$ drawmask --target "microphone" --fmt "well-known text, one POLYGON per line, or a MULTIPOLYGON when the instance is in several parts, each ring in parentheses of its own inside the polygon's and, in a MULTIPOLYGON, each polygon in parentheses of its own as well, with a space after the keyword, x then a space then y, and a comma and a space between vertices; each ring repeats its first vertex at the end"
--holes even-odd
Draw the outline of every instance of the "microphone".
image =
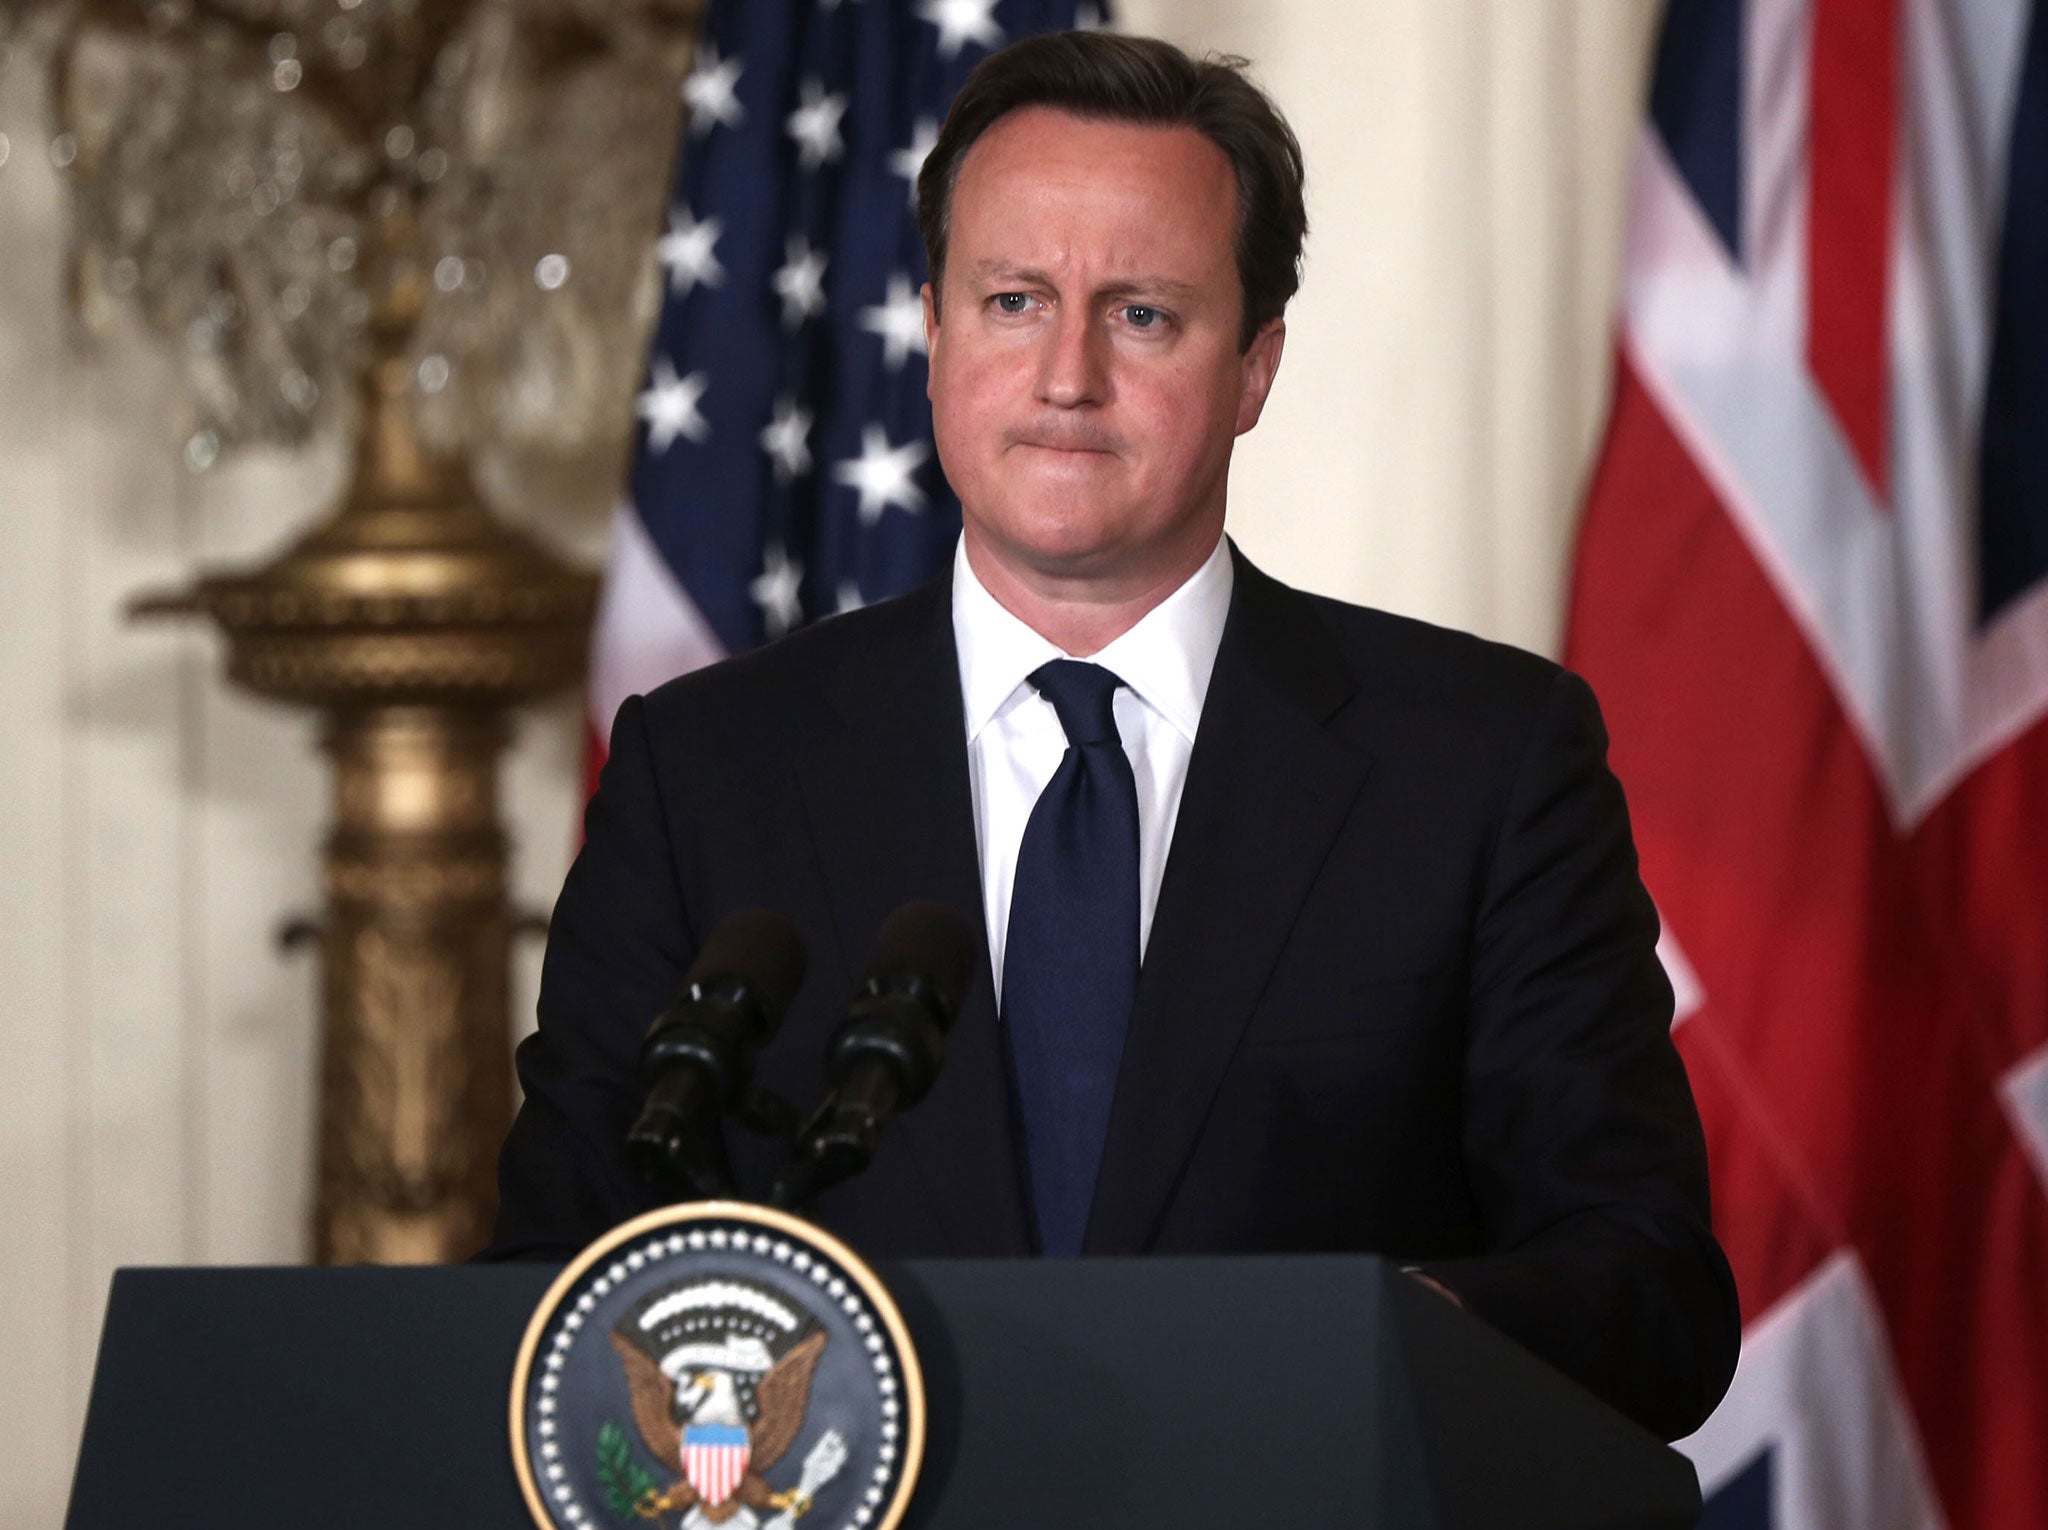
POLYGON ((648 1094, 626 1141, 627 1158, 642 1178, 653 1184, 679 1184, 698 1196, 718 1196, 728 1191, 722 1175, 701 1160, 700 1128, 743 1101, 749 1092, 755 1055, 776 1031, 805 974, 802 943, 794 927, 780 915, 748 909, 729 915, 713 927, 685 978, 681 995, 653 1021, 642 1044, 638 1072, 648 1094))
POLYGON ((887 1122, 925 1098, 944 1060, 946 1036, 972 983, 980 950, 973 930, 951 907, 933 902, 915 902, 897 909, 882 925, 874 955, 848 1015, 827 1046, 827 1073, 834 1087, 800 1134, 796 1156, 777 1176, 770 1196, 777 1206, 799 1209, 823 1190, 853 1177, 867 1166, 887 1122))

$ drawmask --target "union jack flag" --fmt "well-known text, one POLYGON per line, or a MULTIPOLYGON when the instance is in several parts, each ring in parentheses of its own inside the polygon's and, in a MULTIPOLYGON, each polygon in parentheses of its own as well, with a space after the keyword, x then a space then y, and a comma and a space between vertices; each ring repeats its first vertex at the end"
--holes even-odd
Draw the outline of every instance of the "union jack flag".
POLYGON ((685 93, 686 118, 676 190, 657 247, 667 289, 637 407, 641 422, 628 500, 618 508, 593 653, 588 713, 596 763, 619 703, 676 675, 834 613, 910 589, 944 567, 959 532, 958 507, 940 474, 931 438, 919 290, 926 272, 914 214, 915 179, 960 82, 986 51, 1030 32, 1098 23, 1098 9, 1072 0, 736 0, 712 5, 685 93))
POLYGON ((1578 550, 1567 657, 1600 691, 1680 1002, 1678 1035, 1708 1129, 1717 1221, 1743 1294, 1746 1351, 1729 1400, 1687 1445, 1712 1496, 1706 1525, 1863 1530, 2048 1526, 2048 5, 2015 0, 1671 0, 1635 169, 1615 403, 1578 550))

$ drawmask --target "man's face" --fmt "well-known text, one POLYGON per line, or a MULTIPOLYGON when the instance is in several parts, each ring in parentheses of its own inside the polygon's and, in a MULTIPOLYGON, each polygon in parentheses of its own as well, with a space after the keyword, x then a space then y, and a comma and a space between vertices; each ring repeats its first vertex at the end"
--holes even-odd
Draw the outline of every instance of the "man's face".
POLYGON ((1032 107, 1000 119, 968 150, 954 190, 941 310, 924 289, 935 433, 945 474, 962 501, 969 548, 1032 583, 1079 579, 1134 591, 1191 574, 1221 535, 1228 463, 1234 437, 1255 425, 1278 364, 1284 329, 1275 319, 1240 353, 1241 292, 1234 254, 1238 189, 1226 155, 1194 129, 1093 121, 1032 107))

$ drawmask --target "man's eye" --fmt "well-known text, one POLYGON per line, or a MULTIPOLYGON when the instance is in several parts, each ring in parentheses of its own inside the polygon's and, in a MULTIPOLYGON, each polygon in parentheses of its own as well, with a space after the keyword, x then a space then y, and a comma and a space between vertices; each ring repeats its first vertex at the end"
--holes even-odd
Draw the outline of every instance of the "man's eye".
POLYGON ((1021 292, 1007 292, 998 294, 992 299, 999 311, 1008 314, 1021 314, 1026 310, 1031 300, 1029 295, 1021 292))
POLYGON ((1129 304, 1124 307, 1123 312, 1127 322, 1136 328, 1147 329, 1158 327, 1164 322, 1164 315, 1155 308, 1140 304, 1129 304))

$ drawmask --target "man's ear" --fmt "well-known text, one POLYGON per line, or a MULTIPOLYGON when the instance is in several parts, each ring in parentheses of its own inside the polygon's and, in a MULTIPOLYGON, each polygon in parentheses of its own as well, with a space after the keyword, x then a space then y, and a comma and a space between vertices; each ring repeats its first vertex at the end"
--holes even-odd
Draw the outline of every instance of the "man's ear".
POLYGON ((939 337, 938 301, 932 282, 926 281, 921 287, 920 292, 927 357, 927 397, 931 397, 932 362, 935 358, 939 337))
POLYGON ((1256 334, 1241 360, 1241 381, 1234 434, 1245 434, 1257 424, 1277 373, 1284 345, 1285 331, 1284 318, 1276 317, 1265 324, 1256 334))

